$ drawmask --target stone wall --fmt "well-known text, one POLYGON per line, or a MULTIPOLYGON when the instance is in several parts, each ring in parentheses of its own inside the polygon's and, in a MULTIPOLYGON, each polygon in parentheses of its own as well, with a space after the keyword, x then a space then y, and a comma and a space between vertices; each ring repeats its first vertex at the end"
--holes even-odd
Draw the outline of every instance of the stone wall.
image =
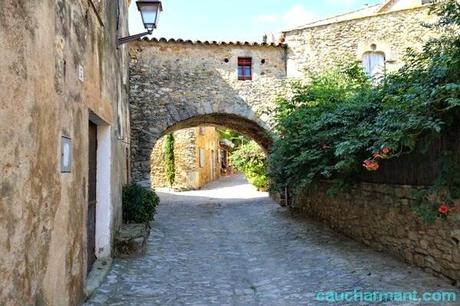
POLYGON ((389 253, 409 263, 425 269, 430 272, 447 277, 458 284, 460 280, 460 214, 449 216, 447 220, 437 220, 435 224, 426 224, 411 210, 410 205, 414 202, 413 192, 416 187, 363 183, 346 192, 340 193, 333 198, 326 194, 330 184, 323 182, 293 199, 292 206, 310 216, 327 224, 332 228, 377 250, 389 253))
POLYGON ((361 61, 364 53, 372 50, 372 43, 377 48, 373 51, 384 52, 386 61, 386 68, 388 72, 396 70, 402 66, 405 53, 408 48, 420 49, 427 40, 433 35, 433 31, 422 26, 422 22, 428 22, 434 18, 428 14, 429 7, 421 7, 382 13, 367 17, 354 18, 354 19, 308 27, 285 32, 285 41, 288 46, 287 59, 287 71, 288 77, 303 77, 306 70, 315 72, 326 69, 339 63, 361 61))
POLYGON ((195 129, 192 128, 188 129, 184 129, 179 131, 173 132, 174 138, 175 177, 175 181, 173 186, 170 186, 166 178, 164 146, 166 137, 160 138, 155 145, 151 155, 151 174, 150 179, 153 187, 158 188, 165 187, 173 187, 174 189, 183 190, 192 189, 196 179, 197 173, 195 134, 195 129))
MULTIPOLYGON (((0 305, 75 305, 83 300, 87 265, 86 241, 88 165, 88 122, 90 118, 97 119, 108 136, 108 143, 100 143, 100 148, 107 152, 112 176, 107 179, 110 192, 104 195, 111 206, 105 214, 108 226, 120 223, 121 185, 127 180, 126 155, 130 134, 126 119, 127 52, 124 48, 116 49, 117 23, 126 35, 128 0, 120 1, 120 19, 117 19, 118 1, 103 1, 97 10, 87 1, 45 0, 41 1, 19 0, 1 0, 0 5, 0 232, 0 305), (72 142, 72 164, 70 173, 60 173, 61 136, 70 137, 72 142), (79 66, 84 67, 84 81, 79 80, 79 66)), ((98 251, 110 254, 110 245, 98 251)), ((110 244, 110 233, 102 239, 110 244)))
POLYGON ((220 176, 220 164, 219 160, 220 150, 219 140, 220 140, 218 132, 216 127, 209 126, 207 127, 201 127, 195 128, 196 139, 196 143, 197 153, 202 148, 204 155, 204 164, 200 166, 200 157, 198 153, 196 156, 196 162, 198 166, 198 179, 196 182, 195 188, 200 188, 210 182, 216 179, 220 176), (200 128, 203 130, 200 133, 200 128))
MULTIPOLYGON (((200 132, 200 126, 195 128, 183 129, 173 133, 175 141, 174 144, 175 170, 175 181, 172 187, 177 190, 190 190, 199 189, 207 183, 219 177, 220 173, 219 154, 219 137, 215 127, 201 127, 203 132, 202 136, 200 132), (200 168, 200 158, 199 153, 200 147, 204 152, 204 165, 200 168), (212 151, 214 151, 215 163, 215 167, 211 166, 211 161, 212 151), (210 174, 214 167, 214 175, 210 174)), ((164 147, 165 137, 161 137, 156 143, 151 155, 151 182, 153 187, 171 187, 167 181, 164 160, 164 147)))
POLYGON ((130 50, 131 57, 130 68, 130 103, 132 130, 132 172, 134 180, 145 180, 149 178, 150 154, 156 141, 167 132, 200 125, 221 125, 238 131, 254 138, 266 149, 269 145, 271 139, 267 122, 269 115, 266 111, 273 103, 273 98, 280 87, 285 76, 285 51, 284 46, 239 44, 222 44, 211 42, 197 42, 144 40, 132 44, 130 50), (237 77, 237 57, 251 57, 253 61, 253 81, 239 81, 237 77))

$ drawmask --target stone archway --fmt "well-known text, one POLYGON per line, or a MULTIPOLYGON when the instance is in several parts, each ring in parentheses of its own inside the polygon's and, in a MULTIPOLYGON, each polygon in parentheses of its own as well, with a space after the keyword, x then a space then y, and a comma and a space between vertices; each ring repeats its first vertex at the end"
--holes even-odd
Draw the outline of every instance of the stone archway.
POLYGON ((137 181, 145 181, 149 179, 151 170, 151 152, 158 140, 169 133, 184 129, 200 126, 213 126, 222 127, 234 130, 254 140, 267 152, 272 144, 272 136, 270 131, 266 124, 261 121, 250 120, 239 115, 224 113, 210 113, 212 114, 197 115, 177 122, 165 128, 159 133, 151 133, 147 131, 137 131, 138 135, 142 135, 142 141, 139 141, 135 151, 137 159, 133 169, 133 178, 137 181))
POLYGON ((150 171, 150 154, 157 140, 166 133, 176 130, 205 124, 223 126, 235 130, 252 138, 267 150, 271 142, 269 122, 271 108, 274 102, 274 97, 282 87, 282 81, 286 78, 285 51, 284 46, 261 44, 225 44, 213 42, 201 42, 154 40, 150 41, 144 40, 132 44, 130 50, 130 90, 132 178, 136 181, 148 180, 150 171), (252 58, 252 81, 240 81, 237 74, 239 57, 252 58))
POLYGON ((162 136, 169 133, 182 129, 204 125, 218 126, 234 130, 248 137, 253 139, 267 152, 272 142, 272 136, 265 124, 251 120, 245 118, 234 114, 218 113, 211 113, 213 114, 198 115, 176 123, 168 128, 163 132, 162 136))
MULTIPOLYGON (((149 171, 150 177, 149 183, 156 188, 172 187, 178 190, 193 190, 198 189, 227 172, 228 158, 222 165, 222 148, 220 144, 219 129, 230 129, 257 142, 262 149, 267 152, 272 142, 270 132, 253 121, 231 114, 208 114, 193 117, 177 123, 166 129, 152 147, 150 158, 149 168, 143 168, 142 172, 149 171), (166 173, 165 151, 168 134, 173 135, 174 179, 170 182, 166 173)), ((142 183, 147 185, 147 179, 142 183)))

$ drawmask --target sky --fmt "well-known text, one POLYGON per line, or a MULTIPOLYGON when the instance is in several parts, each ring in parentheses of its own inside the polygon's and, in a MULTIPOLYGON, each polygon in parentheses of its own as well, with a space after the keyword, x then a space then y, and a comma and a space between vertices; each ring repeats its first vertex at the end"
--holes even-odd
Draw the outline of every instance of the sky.
MULTIPOLYGON (((261 41, 264 34, 276 34, 282 31, 320 19, 362 8, 367 4, 375 4, 381 2, 377 0, 250 0, 162 0, 164 11, 160 15, 158 27, 151 36, 179 39, 230 41, 261 41)), ((134 0, 129 11, 129 22, 130 34, 140 33, 145 31, 134 0)))

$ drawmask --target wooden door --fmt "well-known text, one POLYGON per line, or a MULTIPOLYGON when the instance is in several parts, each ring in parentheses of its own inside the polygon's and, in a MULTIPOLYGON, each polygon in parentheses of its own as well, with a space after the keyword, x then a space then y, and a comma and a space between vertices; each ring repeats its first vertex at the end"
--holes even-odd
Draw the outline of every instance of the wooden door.
POLYGON ((89 145, 88 164, 89 168, 88 179, 88 208, 87 231, 87 241, 88 263, 88 273, 91 269, 93 264, 96 259, 95 253, 96 216, 96 206, 97 162, 97 125, 89 121, 89 145))

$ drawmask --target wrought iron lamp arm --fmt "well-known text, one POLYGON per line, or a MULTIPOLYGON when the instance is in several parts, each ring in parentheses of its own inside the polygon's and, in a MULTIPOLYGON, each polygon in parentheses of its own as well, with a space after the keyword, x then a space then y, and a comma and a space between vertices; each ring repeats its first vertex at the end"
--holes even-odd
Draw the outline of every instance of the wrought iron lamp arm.
POLYGON ((147 35, 153 34, 152 33, 152 31, 148 31, 146 32, 134 35, 121 38, 118 39, 118 46, 129 42, 132 41, 139 39, 147 35))

